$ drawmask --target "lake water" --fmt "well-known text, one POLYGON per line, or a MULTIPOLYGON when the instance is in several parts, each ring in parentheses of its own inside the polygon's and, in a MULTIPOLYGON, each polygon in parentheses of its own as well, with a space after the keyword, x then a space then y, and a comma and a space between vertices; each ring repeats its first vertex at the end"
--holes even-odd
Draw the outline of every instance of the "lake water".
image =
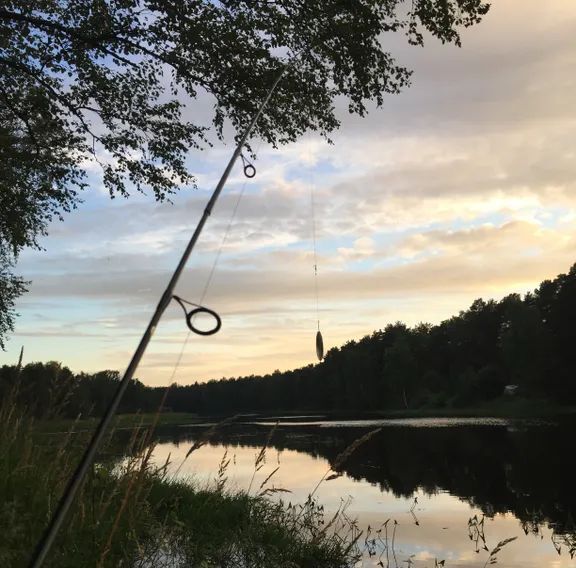
POLYGON ((252 493, 275 468, 280 467, 267 484, 292 491, 280 494, 285 501, 303 502, 329 469, 335 458, 356 439, 375 428, 382 430, 354 452, 344 465, 345 475, 321 484, 315 495, 328 515, 346 502, 348 516, 357 518, 360 528, 370 528, 374 540, 366 550, 362 566, 407 567, 435 567, 435 561, 444 560, 447 568, 485 567, 490 555, 484 548, 493 549, 501 540, 517 537, 497 554, 497 566, 512 568, 576 567, 570 553, 576 550, 576 509, 573 423, 492 419, 432 419, 329 421, 305 417, 249 420, 226 426, 212 437, 211 442, 195 452, 182 464, 186 451, 209 425, 183 427, 160 434, 154 457, 157 463, 163 463, 170 457, 172 474, 202 483, 213 482, 224 454, 231 460, 226 472, 229 487, 247 489, 253 476, 255 459, 277 420, 278 424, 267 449, 265 464, 252 481, 252 493))

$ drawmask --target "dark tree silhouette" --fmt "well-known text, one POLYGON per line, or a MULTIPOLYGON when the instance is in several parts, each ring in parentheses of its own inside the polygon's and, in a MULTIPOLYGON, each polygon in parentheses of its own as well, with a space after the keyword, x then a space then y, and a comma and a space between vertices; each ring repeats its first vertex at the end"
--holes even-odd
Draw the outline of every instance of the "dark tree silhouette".
POLYGON ((560 404, 576 403, 576 372, 573 346, 576 342, 576 264, 570 271, 542 284, 523 299, 515 293, 498 301, 475 300, 468 310, 437 325, 421 324, 410 329, 399 321, 361 339, 330 350, 321 364, 259 377, 245 377, 177 387, 169 394, 168 405, 175 410, 220 414, 240 412, 286 410, 291 411, 314 410, 343 412, 428 407, 457 407, 478 405, 502 396, 506 384, 518 384, 520 396, 549 399, 560 404))
MULTIPOLYGON (((540 285, 538 289, 522 298, 515 293, 497 301, 476 300, 469 309, 437 325, 423 324, 410 328, 400 322, 390 324, 366 337, 329 350, 322 363, 284 372, 277 371, 268 375, 223 379, 183 386, 172 386, 166 405, 170 410, 203 414, 224 415, 245 412, 306 411, 310 410, 352 413, 378 410, 475 406, 502 396, 506 384, 518 385, 520 396, 562 404, 576 404, 575 360, 572 346, 576 344, 576 264, 570 271, 540 285)), ((101 415, 119 381, 119 374, 113 371, 73 376, 60 365, 34 363, 23 368, 19 393, 21 403, 38 415, 56 399, 67 415, 88 414, 101 415)), ((136 380, 130 387, 123 401, 122 412, 156 410, 164 389, 146 387, 136 380)), ((5 366, 0 369, 0 395, 6 396, 14 383, 15 367, 5 366)))

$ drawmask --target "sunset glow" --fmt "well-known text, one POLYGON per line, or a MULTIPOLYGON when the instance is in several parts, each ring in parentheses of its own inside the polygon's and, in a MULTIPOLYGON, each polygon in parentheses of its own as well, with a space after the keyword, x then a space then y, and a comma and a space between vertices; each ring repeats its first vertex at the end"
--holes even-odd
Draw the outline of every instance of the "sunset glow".
MULTIPOLYGON (((396 320, 438 322, 468 307, 476 297, 499 298, 511 292, 527 292, 542 280, 566 271, 576 260, 576 118, 574 114, 576 4, 564 1, 498 0, 482 24, 463 32, 462 50, 430 39, 422 50, 391 40, 393 55, 414 70, 412 87, 363 119, 340 112, 342 124, 331 146, 312 134, 293 145, 276 149, 257 146, 257 175, 247 186, 203 303, 223 316, 223 330, 213 337, 190 337, 177 372, 173 370, 188 333, 178 305, 169 307, 137 375, 146 384, 182 383, 289 369, 314 362, 316 324, 310 194, 313 187, 316 212, 321 325, 326 349, 357 339, 396 320)), ((197 176, 199 189, 180 192, 170 204, 157 204, 151 195, 112 200, 102 191, 87 191, 79 208, 51 226, 42 251, 26 250, 17 269, 33 285, 16 307, 21 315, 1 362, 14 364, 23 344, 26 362, 58 359, 75 371, 123 370, 233 148, 230 143, 190 154, 190 167, 197 176)), ((198 303, 245 180, 238 165, 178 288, 178 295, 198 303)), ((99 168, 87 163, 93 188, 101 187, 99 168)), ((209 100, 189 112, 210 108, 209 100)))

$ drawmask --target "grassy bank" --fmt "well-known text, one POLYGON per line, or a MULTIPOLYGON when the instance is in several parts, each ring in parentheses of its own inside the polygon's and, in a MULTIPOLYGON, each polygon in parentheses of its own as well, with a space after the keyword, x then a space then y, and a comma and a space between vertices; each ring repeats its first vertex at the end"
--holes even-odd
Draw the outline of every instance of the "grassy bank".
POLYGON ((576 415, 576 406, 563 406, 556 403, 544 400, 517 398, 501 398, 475 407, 465 407, 461 408, 453 407, 426 407, 415 409, 405 409, 383 413, 387 417, 488 417, 511 418, 545 418, 557 416, 576 415))
MULTIPOLYGON (((116 430, 150 427, 153 423, 157 422, 157 426, 166 426, 181 425, 198 422, 202 420, 197 414, 189 413, 165 412, 156 417, 155 413, 141 413, 123 414, 116 416, 113 420, 113 429, 116 430)), ((77 420, 66 418, 54 418, 47 420, 43 420, 37 423, 37 430, 50 433, 68 432, 72 428, 76 431, 90 431, 95 429, 100 419, 95 417, 88 417, 77 420)))
MULTIPOLYGON (((96 465, 88 476, 47 564, 59 568, 106 566, 155 567, 165 566, 224 567, 307 567, 314 568, 352 566, 354 559, 353 545, 334 531, 335 525, 323 525, 321 509, 312 502, 293 508, 270 500, 266 488, 259 489, 257 493, 231 492, 226 487, 225 460, 213 486, 199 487, 173 480, 167 474, 165 465, 154 465, 151 459, 151 446, 147 445, 145 429, 135 429, 129 441, 128 453, 131 457, 120 462, 96 465)), ((0 566, 25 566, 86 441, 87 434, 64 434, 56 436, 38 436, 34 422, 18 413, 16 409, 3 406, 0 414, 0 566)))
MULTIPOLYGON (((518 398, 502 398, 474 407, 441 407, 427 406, 418 408, 400 409, 367 412, 351 411, 347 413, 327 410, 305 410, 298 412, 288 412, 280 410, 276 412, 250 415, 249 420, 262 419, 274 419, 280 415, 288 420, 292 417, 297 418, 304 414, 312 419, 316 417, 338 420, 378 419, 425 418, 484 418, 488 417, 507 418, 547 418, 567 416, 576 416, 576 406, 564 406, 545 400, 518 398)), ((99 418, 84 418, 79 420, 65 419, 45 420, 37 424, 37 431, 47 433, 60 433, 72 430, 76 432, 88 432, 96 428, 99 418)), ((161 415, 158 421, 158 427, 167 426, 180 426, 222 419, 226 416, 202 416, 195 414, 166 412, 161 415)), ((120 430, 148 427, 154 420, 154 414, 125 414, 115 417, 114 428, 120 430)), ((241 422, 248 419, 239 415, 237 420, 241 422)))
POLYGON ((319 410, 306 409, 296 412, 292 412, 279 410, 258 415, 254 415, 251 419, 271 419, 281 416, 286 419, 297 418, 303 415, 308 418, 321 417, 325 419, 343 420, 347 419, 354 420, 361 419, 430 418, 434 417, 443 418, 471 417, 484 418, 492 417, 509 418, 544 418, 576 415, 576 406, 559 405, 553 401, 522 398, 500 398, 480 405, 464 407, 444 406, 425 406, 414 408, 404 408, 365 412, 354 410, 348 412, 317 409, 319 410))

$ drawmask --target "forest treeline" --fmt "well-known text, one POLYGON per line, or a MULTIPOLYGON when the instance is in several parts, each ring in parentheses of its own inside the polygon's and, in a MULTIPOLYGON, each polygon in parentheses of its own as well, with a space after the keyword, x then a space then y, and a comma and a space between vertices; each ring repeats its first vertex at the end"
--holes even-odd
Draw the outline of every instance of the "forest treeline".
MULTIPOLYGON (((368 411, 428 407, 468 407, 478 405, 502 396, 507 385, 518 385, 517 396, 549 400, 562 404, 576 404, 576 263, 568 273, 542 282, 536 290, 525 295, 511 294, 499 301, 478 299, 466 310, 436 325, 422 323, 411 328, 400 322, 394 323, 363 338, 329 350, 321 363, 285 372, 276 371, 267 375, 223 379, 183 386, 173 385, 168 395, 166 406, 172 411, 206 414, 228 414, 242 412, 295 411, 368 411)), ((75 375, 60 363, 26 364, 19 373, 15 365, 0 368, 0 396, 6 396, 18 382, 18 399, 36 415, 43 416, 44 409, 57 407, 68 416, 101 414, 118 383, 119 374, 114 371, 75 375)), ((135 380, 128 390, 120 408, 120 412, 151 411, 157 407, 163 392, 163 388, 150 388, 135 380)))

